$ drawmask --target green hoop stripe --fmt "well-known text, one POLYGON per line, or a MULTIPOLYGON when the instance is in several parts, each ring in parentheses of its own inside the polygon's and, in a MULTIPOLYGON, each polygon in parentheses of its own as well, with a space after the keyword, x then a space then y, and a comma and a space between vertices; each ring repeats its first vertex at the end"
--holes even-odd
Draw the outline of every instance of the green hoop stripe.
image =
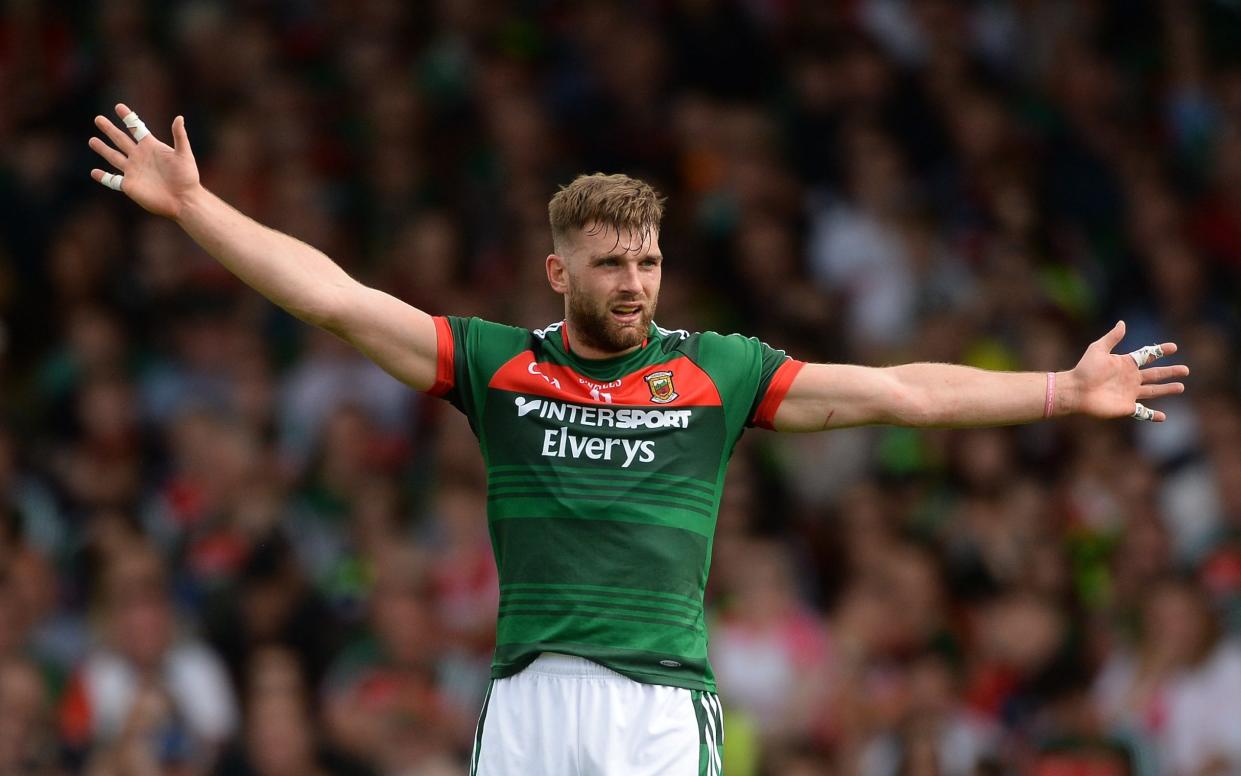
MULTIPOLYGON (((667 507, 673 507, 709 518, 713 517, 712 511, 690 503, 678 503, 670 497, 648 498, 626 494, 621 500, 631 503, 667 507)), ((535 498, 546 502, 548 495, 547 488, 533 486, 528 488, 515 488, 507 487, 502 490, 493 489, 488 494, 488 501, 495 501, 513 498, 535 498)), ((581 493, 564 493, 565 498, 585 502, 613 504, 619 499, 593 496, 588 491, 581 493)))
POLYGON ((657 472, 638 472, 609 468, 592 468, 573 466, 536 466, 521 464, 519 465, 495 465, 488 467, 489 474, 510 472, 535 476, 549 474, 555 477, 561 477, 567 474, 574 474, 592 477, 625 478, 648 482, 658 480, 701 490, 704 494, 714 497, 716 490, 716 484, 696 478, 657 472))
POLYGON ((655 617, 617 614, 606 608, 581 606, 565 607, 529 607, 518 603, 499 607, 499 615, 504 616, 573 615, 620 621, 642 622, 650 624, 675 626, 693 632, 701 630, 693 624, 680 620, 666 619, 655 617))
POLYGON ((699 618, 698 613, 672 610, 663 606, 661 602, 643 602, 635 603, 621 602, 614 599, 603 599, 578 595, 571 598, 562 598, 549 599, 546 595, 514 593, 507 595, 501 594, 499 606, 503 608, 508 605, 541 605, 554 604, 579 605, 619 610, 635 613, 650 613, 671 618, 684 618, 691 622, 696 622, 699 618))
POLYGON ((549 583, 515 582, 500 585, 500 590, 545 590, 549 591, 568 590, 580 590, 596 592, 603 594, 633 595, 664 598, 689 606, 696 610, 701 608, 702 602, 692 597, 666 592, 635 588, 572 583, 549 583))
POLYGON ((715 505, 714 497, 685 491, 681 485, 659 483, 655 485, 648 483, 641 485, 636 483, 632 485, 612 483, 601 481, 601 475, 597 475, 593 481, 585 476, 534 481, 529 477, 512 475, 490 478, 489 489, 493 491, 506 490, 513 487, 524 488, 538 488, 546 490, 586 490, 587 492, 612 491, 624 494, 638 494, 662 498, 673 497, 700 504, 713 509, 715 505))

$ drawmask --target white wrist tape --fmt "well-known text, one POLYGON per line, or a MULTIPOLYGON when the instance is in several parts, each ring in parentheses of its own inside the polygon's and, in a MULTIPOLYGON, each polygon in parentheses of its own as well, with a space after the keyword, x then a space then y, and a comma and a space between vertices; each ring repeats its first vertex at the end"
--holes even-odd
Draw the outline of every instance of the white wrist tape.
POLYGON ((1164 352, 1161 346, 1157 344, 1153 344, 1141 348, 1128 354, 1135 362, 1139 369, 1155 360, 1164 356, 1164 352))
POLYGON ((105 172, 100 182, 103 185, 116 191, 121 191, 124 178, 124 176, 120 174, 107 173, 105 172))
POLYGON ((1142 421, 1152 421, 1154 418, 1155 412, 1140 403, 1135 403, 1135 410, 1131 417, 1134 419, 1142 421))
POLYGON ((145 137, 150 134, 145 124, 139 117, 137 113, 132 111, 123 118, 123 122, 132 133, 135 142, 139 142, 145 137))

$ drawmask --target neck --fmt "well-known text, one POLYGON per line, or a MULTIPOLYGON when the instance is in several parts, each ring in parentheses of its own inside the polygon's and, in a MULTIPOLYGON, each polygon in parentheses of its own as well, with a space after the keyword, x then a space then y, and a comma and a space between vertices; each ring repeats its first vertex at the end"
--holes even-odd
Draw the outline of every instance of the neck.
POLYGON ((608 350, 597 347, 583 340, 575 327, 570 325, 566 316, 562 330, 565 334, 569 350, 575 355, 581 358, 591 360, 599 360, 613 358, 633 352, 643 346, 646 341, 621 350, 608 350))

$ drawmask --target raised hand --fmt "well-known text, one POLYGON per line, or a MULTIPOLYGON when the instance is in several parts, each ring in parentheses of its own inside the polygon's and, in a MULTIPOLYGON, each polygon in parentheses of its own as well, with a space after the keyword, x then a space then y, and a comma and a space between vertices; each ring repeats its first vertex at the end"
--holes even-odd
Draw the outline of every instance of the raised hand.
MULTIPOLYGON (((1189 368, 1183 365, 1147 367, 1146 362, 1155 360, 1160 355, 1173 355, 1177 350, 1177 345, 1171 342, 1158 345, 1159 353, 1151 352, 1146 348, 1136 351, 1137 358, 1131 354, 1112 354, 1113 350, 1125 336, 1125 326, 1122 320, 1101 338, 1090 345, 1070 374, 1069 400, 1074 411, 1101 418, 1133 417, 1138 404, 1156 398, 1181 393, 1186 388, 1182 382, 1167 382, 1188 375, 1189 368), (1144 361, 1140 367, 1137 359, 1144 361)), ((1164 412, 1148 410, 1150 420, 1161 422, 1167 418, 1164 412)))
MULTIPOLYGON (((171 147, 157 139, 153 134, 143 134, 138 127, 131 128, 137 141, 105 116, 95 116, 95 125, 114 143, 115 149, 96 136, 89 139, 89 147, 123 175, 120 191, 151 213, 177 219, 187 195, 199 186, 199 173, 190 145, 183 116, 177 116, 171 127, 173 143, 171 147)), ((122 121, 133 112, 125 105, 117 103, 115 112, 122 121)), ((91 171, 92 179, 105 184, 105 171, 97 168, 91 171)))

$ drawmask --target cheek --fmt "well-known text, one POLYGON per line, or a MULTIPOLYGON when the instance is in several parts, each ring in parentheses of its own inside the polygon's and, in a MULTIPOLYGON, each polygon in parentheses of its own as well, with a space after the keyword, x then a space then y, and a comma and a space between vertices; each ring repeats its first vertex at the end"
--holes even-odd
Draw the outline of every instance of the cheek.
POLYGON ((576 278, 573 287, 574 293, 595 303, 607 298, 609 293, 608 279, 585 274, 576 278))

